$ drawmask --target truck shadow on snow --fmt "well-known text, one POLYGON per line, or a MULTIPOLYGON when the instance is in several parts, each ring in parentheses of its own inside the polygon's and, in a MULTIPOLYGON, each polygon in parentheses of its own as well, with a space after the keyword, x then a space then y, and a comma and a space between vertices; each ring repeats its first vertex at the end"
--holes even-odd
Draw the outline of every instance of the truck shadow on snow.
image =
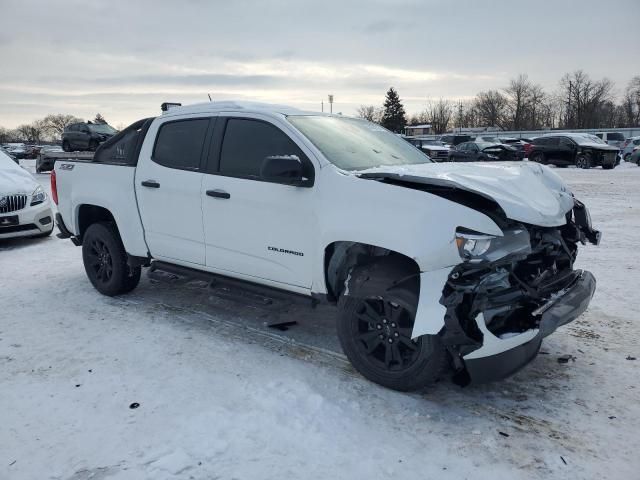
MULTIPOLYGON (((136 291, 129 295, 113 298, 114 302, 122 302, 131 307, 143 309, 147 312, 209 333, 260 345, 280 354, 329 367, 340 375, 355 378, 374 389, 383 389, 365 380, 353 368, 343 354, 336 335, 335 307, 323 305, 314 307, 263 297, 224 285, 208 284, 204 281, 188 279, 156 270, 144 276, 136 291)), ((453 396, 459 399, 508 401, 518 405, 533 397, 536 402, 553 399, 571 380, 571 365, 560 365, 557 359, 564 351, 558 339, 548 338, 543 344, 540 355, 530 364, 515 375, 503 381, 461 388, 452 383, 449 374, 427 391, 411 395, 425 395, 432 401, 450 402, 453 396)))

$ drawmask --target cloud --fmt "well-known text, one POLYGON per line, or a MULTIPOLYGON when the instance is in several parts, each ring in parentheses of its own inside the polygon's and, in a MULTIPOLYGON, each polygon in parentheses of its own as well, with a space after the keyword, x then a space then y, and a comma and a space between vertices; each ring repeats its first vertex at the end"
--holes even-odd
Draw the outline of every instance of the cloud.
POLYGON ((245 98, 317 108, 329 92, 335 95, 338 109, 353 114, 360 103, 381 104, 389 85, 397 88, 409 113, 423 109, 426 97, 463 98, 488 88, 501 88, 517 73, 528 72, 531 79, 552 89, 564 72, 582 68, 596 78, 608 76, 622 86, 638 70, 632 61, 640 36, 634 22, 640 12, 638 0, 613 0, 607 9, 625 12, 613 30, 586 49, 582 37, 567 35, 570 30, 593 31, 601 26, 592 12, 601 6, 597 0, 583 0, 580 10, 562 2, 541 1, 535 7, 503 0, 495 0, 490 8, 473 1, 447 2, 440 0, 376 0, 272 1, 248 0, 226 1, 112 0, 108 3, 76 0, 1 0, 4 24, 39 26, 35 28, 9 28, 0 32, 0 124, 11 126, 38 118, 37 105, 49 114, 49 108, 72 109, 79 116, 95 115, 95 108, 112 112, 112 117, 133 120, 157 109, 157 100, 201 100, 209 93, 218 98, 245 98), (534 37, 522 31, 522 18, 538 26, 534 37))

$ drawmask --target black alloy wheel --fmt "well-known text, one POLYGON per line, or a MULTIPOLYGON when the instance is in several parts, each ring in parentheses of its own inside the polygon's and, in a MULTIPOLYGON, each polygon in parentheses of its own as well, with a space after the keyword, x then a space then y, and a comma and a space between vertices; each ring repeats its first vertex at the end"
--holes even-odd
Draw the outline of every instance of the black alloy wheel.
POLYGON ((388 300, 378 298, 361 299, 355 309, 355 315, 358 321, 354 323, 356 343, 362 354, 368 356, 373 363, 384 369, 392 372, 404 370, 415 363, 421 348, 421 339, 412 340, 411 335, 413 324, 410 312, 403 307, 388 300))
POLYGON ((87 254, 87 261, 88 265, 95 273, 96 280, 103 284, 107 284, 111 279, 113 275, 113 259, 108 247, 101 239, 94 238, 90 243, 87 254))

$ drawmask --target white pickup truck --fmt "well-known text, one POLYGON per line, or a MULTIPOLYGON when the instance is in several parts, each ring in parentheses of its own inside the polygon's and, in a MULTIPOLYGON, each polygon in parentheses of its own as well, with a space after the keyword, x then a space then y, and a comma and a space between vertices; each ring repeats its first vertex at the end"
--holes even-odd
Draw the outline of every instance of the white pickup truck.
POLYGON ((596 288, 593 274, 573 268, 579 244, 600 242, 585 206, 576 199, 558 175, 546 167, 530 162, 434 163, 421 151, 376 124, 353 118, 305 112, 281 106, 248 103, 222 102, 172 108, 159 117, 138 121, 102 145, 92 161, 58 161, 52 176, 52 191, 59 210, 57 221, 61 235, 82 246, 85 270, 95 289, 106 295, 124 294, 137 286, 143 265, 181 273, 208 273, 337 305, 337 331, 343 350, 357 370, 374 382, 399 390, 419 389, 438 378, 448 367, 459 384, 499 379, 515 372, 535 357, 544 337, 584 312, 596 288))

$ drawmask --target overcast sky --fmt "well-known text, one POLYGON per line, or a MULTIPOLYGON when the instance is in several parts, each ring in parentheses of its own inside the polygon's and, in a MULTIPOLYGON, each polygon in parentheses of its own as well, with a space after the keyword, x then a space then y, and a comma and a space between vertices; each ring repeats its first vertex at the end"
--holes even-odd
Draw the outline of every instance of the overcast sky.
POLYGON ((640 74, 640 0, 467 1, 435 0, 339 0, 227 0, 223 1, 101 0, 0 0, 0 126, 12 127, 54 113, 67 113, 90 119, 99 111, 113 125, 127 124, 146 116, 158 115, 162 101, 205 102, 209 92, 214 99, 247 99, 288 104, 316 111, 329 92, 335 95, 334 110, 352 115, 360 104, 381 104, 388 86, 396 87, 409 113, 422 111, 427 98, 445 97, 454 99, 474 96, 479 90, 504 87, 510 78, 522 72, 551 91, 565 72, 584 68, 593 78, 610 77, 621 91, 632 76, 640 74))

